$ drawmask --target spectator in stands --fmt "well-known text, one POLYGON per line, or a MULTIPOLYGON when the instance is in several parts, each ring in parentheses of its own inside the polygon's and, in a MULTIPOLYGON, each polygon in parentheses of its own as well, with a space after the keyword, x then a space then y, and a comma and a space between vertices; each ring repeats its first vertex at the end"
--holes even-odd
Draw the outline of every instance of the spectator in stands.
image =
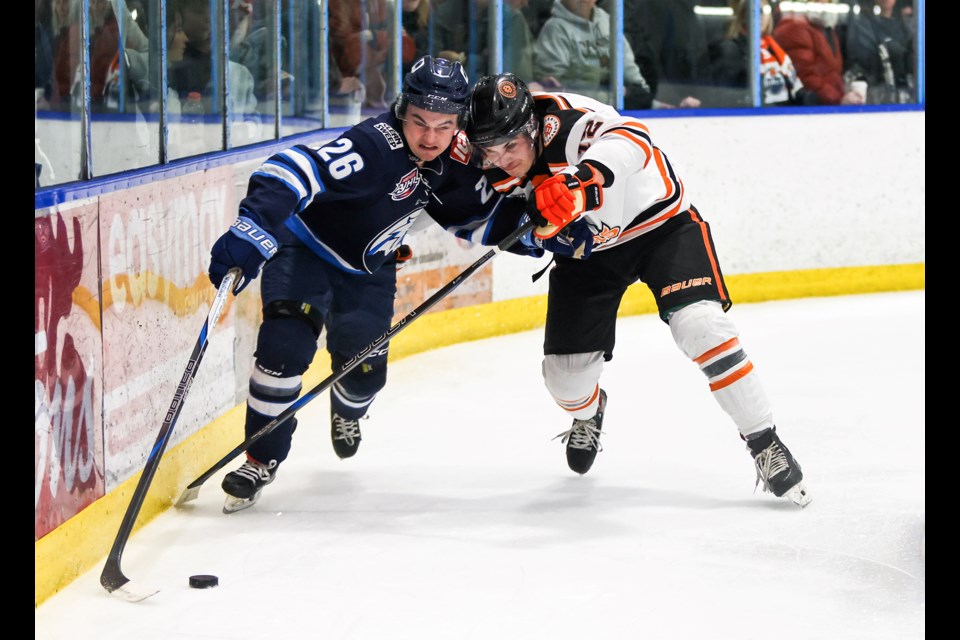
POLYGON ((54 49, 53 10, 51 0, 35 0, 35 82, 36 104, 38 108, 47 106, 52 93, 53 65, 54 49))
MULTIPOLYGON (((119 44, 119 31, 117 21, 108 0, 90 0, 89 30, 90 34, 90 87, 92 108, 100 110, 103 104, 104 88, 107 72, 118 50, 119 44)), ((53 101, 69 108, 71 96, 75 105, 79 105, 82 95, 80 60, 80 14, 82 7, 80 0, 72 0, 68 12, 66 32, 58 34, 54 62, 54 72, 53 101)), ((56 10, 57 16, 62 15, 59 6, 56 10)))
MULTIPOLYGON (((201 92, 206 113, 220 112, 221 94, 215 87, 216 83, 212 75, 213 57, 218 55, 212 47, 213 26, 211 20, 209 0, 172 0, 180 11, 187 40, 182 61, 172 65, 168 81, 177 91, 181 102, 192 92, 201 92)), ((229 60, 227 67, 229 87, 230 112, 235 115, 257 115, 257 100, 254 93, 254 77, 244 65, 229 60)))
MULTIPOLYGON (((548 89, 555 82, 558 89, 588 96, 611 105, 610 32, 610 15, 596 4, 596 0, 557 0, 551 16, 543 25, 536 43, 534 73, 548 89)), ((623 82, 625 88, 624 109, 648 109, 654 106, 653 94, 634 59, 632 48, 624 41, 623 82)))
MULTIPOLYGON (((230 13, 231 37, 230 60, 243 65, 251 74, 254 84, 254 95, 260 103, 273 103, 276 88, 276 71, 277 49, 275 23, 269 7, 262 3, 257 3, 255 12, 253 3, 240 0, 232 0, 230 13)), ((283 66, 287 59, 283 52, 287 52, 287 39, 280 35, 281 87, 283 99, 289 99, 290 85, 293 77, 283 66)))
MULTIPOLYGON (((468 77, 473 78, 485 74, 488 67, 489 57, 488 34, 490 0, 443 0, 436 5, 435 31, 437 36, 435 44, 439 57, 460 62, 467 69, 468 77)), ((503 66, 525 81, 531 90, 538 91, 557 86, 555 80, 547 79, 544 85, 536 81, 534 64, 535 40, 524 10, 528 5, 528 0, 503 0, 503 66)))
POLYGON ((476 78, 487 71, 487 10, 490 0, 435 0, 433 6, 435 37, 434 45, 438 56, 461 64, 470 79, 476 78))
POLYGON ((120 46, 119 27, 113 8, 108 0, 90 0, 90 82, 91 104, 96 107, 102 107, 104 103, 106 81, 110 67, 115 61, 120 46))
POLYGON ((908 25, 901 16, 896 0, 865 0, 860 2, 860 10, 850 21, 847 32, 845 78, 867 81, 867 103, 875 104, 890 103, 908 103, 914 101, 914 78, 913 74, 914 40, 908 25))
MULTIPOLYGON (((760 75, 763 106, 810 105, 816 104, 816 95, 805 89, 789 56, 772 36, 773 16, 769 0, 762 0, 760 75)), ((743 89, 739 102, 728 106, 752 106, 749 77, 750 60, 749 27, 751 4, 750 0, 733 0, 734 14, 730 21, 725 38, 710 45, 714 81, 722 87, 743 89)))
POLYGON ((700 100, 691 96, 701 97, 706 87, 713 83, 705 29, 700 17, 694 10, 697 0, 623 0, 624 40, 633 48, 635 60, 654 95, 668 103, 676 103, 680 106, 699 106, 700 100))
MULTIPOLYGON (((138 48, 128 46, 124 49, 127 65, 127 79, 131 88, 130 97, 143 111, 159 112, 159 76, 150 76, 149 67, 150 52, 149 46, 138 48)), ((182 62, 188 39, 183 27, 183 19, 179 0, 168 0, 166 7, 167 64, 170 69, 182 62)), ((167 114, 180 115, 180 100, 176 91, 172 86, 168 86, 167 95, 167 114)))
POLYGON ((409 72, 414 61, 425 55, 432 53, 430 26, 430 0, 402 0, 402 71, 404 75, 409 72))
POLYGON ((544 22, 550 17, 555 0, 529 0, 525 4, 522 9, 524 16, 534 38, 538 37, 541 28, 544 22))
POLYGON ((390 52, 391 40, 389 33, 389 8, 385 0, 368 0, 361 2, 354 0, 332 0, 329 5, 329 22, 331 50, 343 76, 359 76, 365 85, 366 106, 382 111, 387 109, 385 64, 390 52))
POLYGON ((79 52, 80 42, 78 29, 72 28, 79 23, 80 0, 54 0, 54 13, 53 18, 54 38, 52 47, 53 53, 53 76, 51 86, 51 95, 48 100, 51 105, 58 105, 69 109, 70 104, 69 99, 70 92, 74 79, 74 71, 76 63, 79 59, 79 52))
POLYGON ((773 37, 789 55, 797 69, 798 75, 805 88, 815 93, 820 104, 829 105, 864 104, 860 94, 847 88, 843 76, 843 60, 839 39, 833 28, 837 25, 839 13, 826 6, 834 4, 832 0, 810 0, 804 3, 806 11, 783 11, 781 19, 774 28, 773 37))

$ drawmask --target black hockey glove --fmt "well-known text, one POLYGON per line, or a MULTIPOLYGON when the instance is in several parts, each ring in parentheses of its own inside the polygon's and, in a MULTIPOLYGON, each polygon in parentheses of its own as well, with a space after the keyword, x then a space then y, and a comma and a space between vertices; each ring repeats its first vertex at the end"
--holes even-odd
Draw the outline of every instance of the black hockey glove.
POLYGON ((239 216, 230 228, 216 241, 211 250, 211 260, 208 274, 213 286, 218 287, 230 269, 238 266, 243 272, 233 291, 234 295, 238 294, 254 279, 258 276, 264 263, 276 253, 278 244, 274 237, 263 228, 258 215, 249 211, 243 211, 244 215, 239 216))

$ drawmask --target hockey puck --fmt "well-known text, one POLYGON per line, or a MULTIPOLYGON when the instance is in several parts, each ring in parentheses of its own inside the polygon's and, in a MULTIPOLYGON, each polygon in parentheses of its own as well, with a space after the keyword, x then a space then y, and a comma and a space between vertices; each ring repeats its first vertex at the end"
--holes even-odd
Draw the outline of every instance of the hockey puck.
POLYGON ((214 587, 218 586, 219 580, 217 576, 213 575, 194 575, 189 577, 189 586, 193 588, 202 589, 214 587))

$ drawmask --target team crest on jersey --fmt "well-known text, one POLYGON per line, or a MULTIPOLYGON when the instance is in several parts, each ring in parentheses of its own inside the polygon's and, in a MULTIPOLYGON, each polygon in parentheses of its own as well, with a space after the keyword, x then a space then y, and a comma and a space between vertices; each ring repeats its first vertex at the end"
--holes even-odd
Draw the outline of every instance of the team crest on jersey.
POLYGON ((392 150, 396 150, 403 147, 403 142, 402 138, 396 130, 386 123, 377 123, 373 127, 381 133, 392 150))
POLYGON ((601 230, 594 235, 594 247, 598 247, 613 241, 619 236, 621 230, 619 226, 612 228, 605 224, 601 223, 602 227, 601 230))
POLYGON ((548 115, 544 117, 542 138, 545 146, 549 145, 559 131, 560 127, 560 121, 558 117, 554 115, 548 115))
POLYGON ((411 196, 415 191, 420 182, 419 168, 415 168, 404 176, 401 179, 396 185, 394 189, 390 194, 392 200, 399 201, 411 196))

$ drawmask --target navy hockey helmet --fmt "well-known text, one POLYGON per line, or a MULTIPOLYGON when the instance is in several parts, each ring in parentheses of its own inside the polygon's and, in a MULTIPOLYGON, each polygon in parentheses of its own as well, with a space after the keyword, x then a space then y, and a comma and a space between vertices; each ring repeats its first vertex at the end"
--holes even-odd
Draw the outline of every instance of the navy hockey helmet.
POLYGON ((470 91, 467 76, 459 62, 425 55, 416 61, 404 78, 401 92, 395 105, 395 113, 398 118, 403 118, 408 105, 413 105, 432 112, 458 115, 458 126, 462 128, 466 121, 470 91))
POLYGON ((538 120, 534 112, 534 102, 529 90, 524 82, 511 73, 483 76, 475 86, 470 102, 469 119, 467 134, 472 144, 480 146, 488 146, 502 144, 522 133, 527 134, 533 141, 539 128, 538 120))

